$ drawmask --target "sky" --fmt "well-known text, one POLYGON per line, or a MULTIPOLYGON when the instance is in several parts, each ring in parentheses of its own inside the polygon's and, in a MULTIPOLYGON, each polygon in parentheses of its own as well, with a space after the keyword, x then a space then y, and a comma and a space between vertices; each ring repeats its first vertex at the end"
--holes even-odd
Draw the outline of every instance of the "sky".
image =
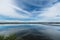
MULTIPOLYGON (((20 6, 16 6, 16 5, 14 5, 14 3, 13 4, 11 0, 0 0, 0 21, 32 21, 33 22, 33 21, 39 21, 39 22, 47 22, 48 20, 50 22, 52 21, 52 22, 55 22, 56 21, 59 22, 60 21, 60 2, 58 2, 50 7, 47 7, 42 9, 41 8, 37 8, 38 11, 36 11, 36 9, 33 10, 34 6, 30 6, 31 8, 31 9, 27 7, 25 8, 30 10, 24 10, 24 9, 22 9, 20 6), (31 10, 33 10, 32 13, 31 10)), ((23 5, 21 5, 23 7, 23 5)), ((46 2, 45 3, 46 3, 46 2)), ((42 4, 41 4, 42 5, 42 4)), ((45 5, 46 5, 46 4, 45 5)))

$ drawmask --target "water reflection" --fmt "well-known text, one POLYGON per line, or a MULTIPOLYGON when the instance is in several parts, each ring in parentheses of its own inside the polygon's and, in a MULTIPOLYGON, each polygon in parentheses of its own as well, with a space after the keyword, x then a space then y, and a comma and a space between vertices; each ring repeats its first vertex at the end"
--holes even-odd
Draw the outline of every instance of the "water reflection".
POLYGON ((25 36, 29 34, 40 35, 40 32, 45 35, 50 37, 51 38, 55 40, 59 40, 60 38, 60 30, 59 32, 60 28, 60 27, 54 26, 45 25, 37 24, 24 24, 26 25, 22 24, 16 25, 17 24, 13 25, 10 25, 6 26, 8 25, 3 26, 5 25, 0 26, 0 34, 2 35, 6 35, 4 36, 11 34, 12 33, 16 33, 18 38, 19 36, 18 35, 22 36, 21 37, 25 36), (23 34, 22 35, 22 33, 23 33, 23 34))

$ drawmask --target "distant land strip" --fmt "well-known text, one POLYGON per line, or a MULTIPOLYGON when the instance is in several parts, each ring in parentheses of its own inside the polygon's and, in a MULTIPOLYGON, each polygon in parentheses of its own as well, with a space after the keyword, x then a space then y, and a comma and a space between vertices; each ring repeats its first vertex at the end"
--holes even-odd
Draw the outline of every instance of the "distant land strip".
POLYGON ((34 24, 32 25, 37 24, 38 24, 50 26, 56 26, 60 27, 60 22, 0 22, 0 25, 9 25, 13 24, 11 25, 18 24, 25 24, 23 25, 28 24, 34 24))
POLYGON ((0 24, 60 24, 60 22, 0 22, 0 24))

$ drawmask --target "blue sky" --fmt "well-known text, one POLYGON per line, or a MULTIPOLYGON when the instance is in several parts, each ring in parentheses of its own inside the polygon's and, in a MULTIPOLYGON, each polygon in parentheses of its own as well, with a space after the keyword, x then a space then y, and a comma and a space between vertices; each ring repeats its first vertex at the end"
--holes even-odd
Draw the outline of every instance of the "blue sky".
MULTIPOLYGON (((45 22, 48 21, 60 21, 60 2, 58 2, 50 7, 43 8, 39 7, 41 8, 31 5, 33 6, 29 5, 27 5, 31 7, 26 7, 26 9, 22 9, 19 4, 19 6, 14 5, 14 2, 13 5, 11 0, 0 0, 0 21, 42 21, 40 22, 45 21, 45 22), (33 9, 34 9, 34 10, 33 11, 33 9), (32 10, 32 11, 31 12, 31 10, 32 10)), ((46 5, 47 4, 43 5, 46 6, 46 5)), ((22 5, 21 5, 22 7, 24 6, 22 5)), ((41 3, 41 5, 42 5, 42 4, 41 3)))

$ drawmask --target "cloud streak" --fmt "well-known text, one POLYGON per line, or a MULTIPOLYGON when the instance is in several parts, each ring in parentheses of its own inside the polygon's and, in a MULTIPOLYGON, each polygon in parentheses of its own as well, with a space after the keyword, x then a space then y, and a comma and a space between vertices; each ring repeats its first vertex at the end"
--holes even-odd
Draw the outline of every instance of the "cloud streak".
POLYGON ((11 4, 12 1, 10 0, 1 0, 3 1, 0 0, 0 15, 1 19, 0 20, 3 18, 3 19, 7 18, 6 19, 10 18, 11 20, 11 18, 14 19, 18 20, 16 19, 20 20, 21 20, 21 19, 30 21, 30 20, 27 19, 31 19, 31 21, 55 21, 60 21, 60 8, 59 10, 60 6, 60 3, 57 3, 51 7, 47 8, 44 9, 39 12, 40 11, 36 12, 38 11, 35 11, 36 14, 33 13, 35 12, 32 12, 32 13, 24 10, 16 6, 11 4), (32 14, 34 14, 33 16, 35 15, 37 14, 39 15, 35 17, 32 17, 32 14), (20 11, 19 13, 14 10, 15 9, 16 9, 20 11), (2 17, 3 15, 4 17, 2 17), (33 20, 34 19, 36 20, 33 20))

